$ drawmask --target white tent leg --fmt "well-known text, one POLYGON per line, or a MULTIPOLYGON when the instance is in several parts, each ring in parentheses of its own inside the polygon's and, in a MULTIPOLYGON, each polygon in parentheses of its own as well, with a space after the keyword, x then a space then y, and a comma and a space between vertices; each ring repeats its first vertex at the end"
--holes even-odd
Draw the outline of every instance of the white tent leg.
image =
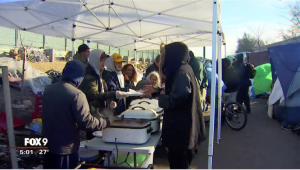
POLYGON ((214 135, 215 115, 215 102, 216 82, 216 63, 217 37, 217 0, 214 0, 213 3, 213 25, 212 44, 212 74, 211 83, 212 81, 211 88, 211 96, 210 94, 211 100, 210 120, 209 140, 208 153, 208 169, 212 169, 213 153, 214 139, 214 135))
POLYGON ((217 37, 218 41, 218 46, 217 44, 218 50, 218 135, 217 142, 219 145, 219 141, 221 138, 221 117, 222 109, 221 105, 222 101, 222 69, 221 52, 221 45, 222 47, 221 40, 221 30, 219 33, 219 36, 217 37))
POLYGON ((8 67, 4 66, 3 65, 2 70, 3 90, 5 102, 5 108, 6 116, 7 128, 9 143, 11 159, 12 169, 18 169, 17 156, 16 150, 15 147, 15 140, 13 124, 13 119, 11 105, 11 100, 9 84, 8 75, 8 67))

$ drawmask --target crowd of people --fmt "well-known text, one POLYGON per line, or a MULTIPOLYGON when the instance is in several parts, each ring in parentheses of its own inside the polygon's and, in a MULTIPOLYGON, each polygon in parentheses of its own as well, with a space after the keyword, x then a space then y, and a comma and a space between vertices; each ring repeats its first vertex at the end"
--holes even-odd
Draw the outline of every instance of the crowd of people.
MULTIPOLYGON (((67 62, 63 70, 61 81, 48 86, 43 93, 43 133, 44 137, 48 138, 48 144, 49 152, 45 155, 44 168, 49 168, 53 169, 62 168, 74 168, 79 162, 78 152, 80 143, 79 130, 85 130, 87 140, 93 139, 92 132, 104 129, 110 126, 115 121, 115 116, 120 114, 126 110, 132 100, 136 99, 136 97, 127 97, 125 92, 143 91, 142 98, 157 98, 160 107, 164 109, 164 119, 162 129, 162 138, 163 146, 167 148, 168 152, 168 160, 171 169, 188 169, 197 150, 199 144, 206 139, 206 133, 204 120, 202 112, 201 102, 205 100, 206 94, 210 94, 211 71, 208 64, 197 59, 184 43, 180 42, 176 42, 166 45, 161 45, 161 54, 156 57, 155 62, 148 67, 144 78, 137 83, 137 71, 132 64, 125 64, 122 55, 114 53, 110 56, 100 49, 90 51, 89 47, 84 44, 78 47, 78 51, 71 61, 67 62)), ((248 69, 239 55, 237 61, 232 66, 230 61, 226 60, 222 60, 223 68, 223 81, 226 87, 224 93, 232 93, 238 90, 237 101, 241 103, 245 103, 247 110, 250 111, 249 95, 246 90, 249 86, 248 69)))

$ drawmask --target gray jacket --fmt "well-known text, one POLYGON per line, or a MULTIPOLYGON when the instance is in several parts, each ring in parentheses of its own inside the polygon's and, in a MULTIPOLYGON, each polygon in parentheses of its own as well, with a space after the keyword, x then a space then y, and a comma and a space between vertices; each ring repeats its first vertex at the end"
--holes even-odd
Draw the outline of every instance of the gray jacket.
POLYGON ((48 144, 49 152, 62 155, 65 154, 69 154, 78 152, 79 148, 80 142, 79 130, 94 131, 101 130, 110 125, 109 120, 102 119, 98 119, 94 117, 90 114, 90 110, 85 94, 70 83, 63 80, 58 82, 47 87, 44 92, 43 97, 43 134, 45 138, 48 138, 48 144))

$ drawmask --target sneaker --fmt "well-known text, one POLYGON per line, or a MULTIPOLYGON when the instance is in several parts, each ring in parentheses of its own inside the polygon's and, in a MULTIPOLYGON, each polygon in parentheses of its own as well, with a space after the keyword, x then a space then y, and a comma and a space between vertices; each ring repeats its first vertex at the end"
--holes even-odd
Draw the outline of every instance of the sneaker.
POLYGON ((251 110, 247 110, 246 113, 250 114, 251 112, 251 110))

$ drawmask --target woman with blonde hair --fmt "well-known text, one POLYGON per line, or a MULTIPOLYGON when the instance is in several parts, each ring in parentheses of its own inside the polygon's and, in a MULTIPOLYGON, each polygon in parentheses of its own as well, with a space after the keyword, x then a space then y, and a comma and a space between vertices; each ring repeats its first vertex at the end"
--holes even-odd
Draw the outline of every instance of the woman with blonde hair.
POLYGON ((150 73, 149 74, 146 78, 146 80, 143 80, 139 81, 136 87, 136 90, 140 90, 145 89, 143 88, 147 85, 150 85, 154 87, 159 87, 161 86, 161 82, 160 77, 158 72, 154 71, 150 73))

